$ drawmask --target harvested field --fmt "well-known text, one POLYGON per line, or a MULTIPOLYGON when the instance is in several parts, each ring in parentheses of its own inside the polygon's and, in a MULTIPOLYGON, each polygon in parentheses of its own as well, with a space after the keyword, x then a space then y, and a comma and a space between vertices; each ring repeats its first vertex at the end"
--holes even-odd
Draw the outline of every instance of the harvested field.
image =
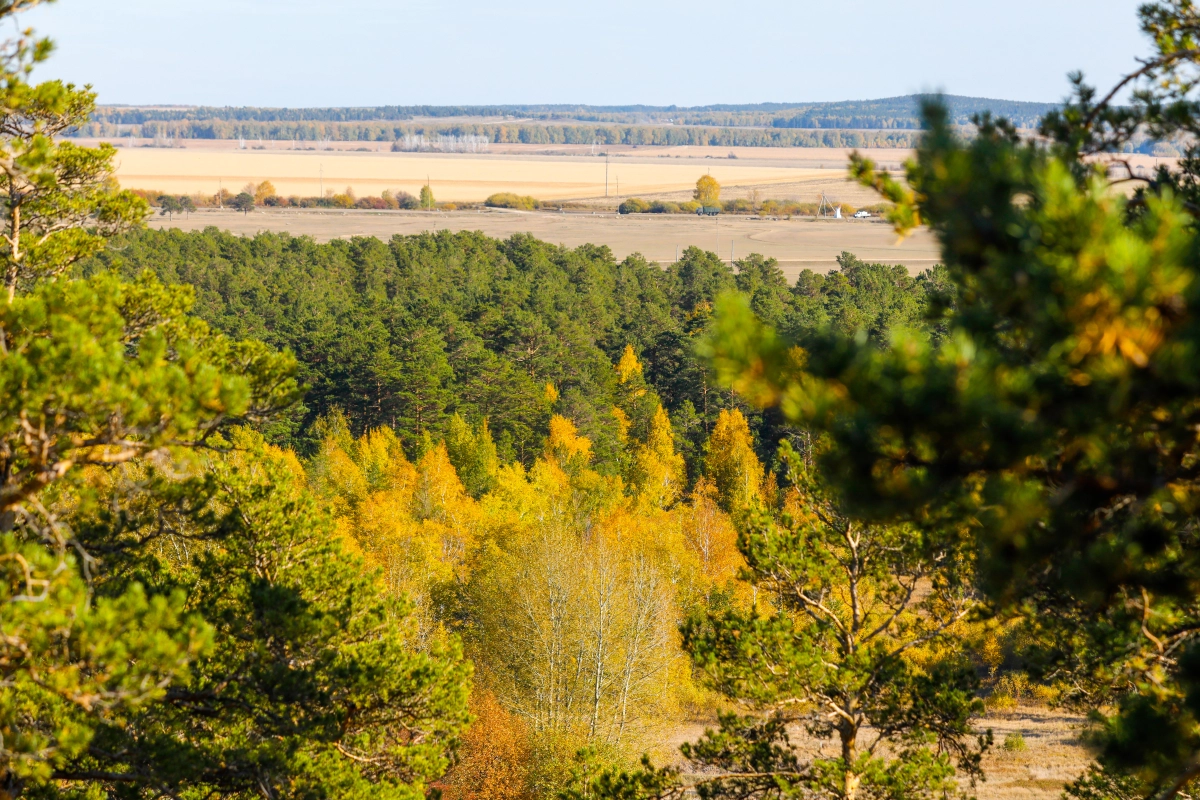
MULTIPOLYGON (((608 146, 608 196, 605 192, 605 159, 584 145, 490 144, 486 153, 393 153, 385 142, 333 142, 321 146, 329 149, 291 149, 292 143, 273 142, 244 149, 235 141, 184 140, 179 147, 131 146, 122 139, 118 162, 118 178, 125 187, 183 194, 215 194, 220 187, 236 192, 247 183, 270 180, 282 195, 314 196, 325 190, 342 191, 349 187, 360 196, 378 195, 385 189, 415 193, 429 179, 438 200, 448 202, 480 202, 494 192, 509 191, 548 201, 581 201, 615 207, 620 198, 687 199, 698 177, 709 172, 723 184, 725 198, 747 197, 756 191, 760 197, 814 202, 822 192, 832 199, 858 206, 880 201, 873 192, 847 181, 846 165, 851 150, 842 148, 697 147, 608 146)), ((867 149, 861 152, 891 170, 900 170, 910 151, 893 149, 867 149)), ((1147 173, 1159 162, 1173 161, 1142 155, 1121 156, 1147 173)))
MULTIPOLYGON (((725 186, 725 197, 747 196, 756 189, 761 197, 815 201, 823 191, 836 200, 857 205, 879 202, 873 193, 846 180, 847 149, 812 148, 609 147, 607 195, 605 158, 581 146, 497 145, 486 153, 392 153, 387 145, 375 143, 341 143, 341 147, 324 150, 277 149, 241 149, 231 142, 190 142, 184 147, 121 146, 118 158, 118 178, 125 187, 183 194, 215 194, 221 187, 235 192, 248 183, 270 180, 280 194, 308 196, 351 188, 360 196, 379 195, 384 189, 416 193, 428 179, 439 201, 478 203, 494 192, 509 191, 548 201, 589 201, 614 206, 625 196, 688 198, 697 178, 708 172, 725 186)), ((898 168, 907 151, 881 150, 869 154, 891 167, 898 168)))
MULTIPOLYGON (((282 195, 315 196, 326 190, 344 191, 348 186, 359 195, 378 195, 384 190, 418 192, 428 179, 439 201, 479 202, 495 192, 507 191, 535 197, 543 201, 604 198, 606 167, 603 158, 442 154, 325 152, 315 153, 136 148, 119 152, 118 178, 125 187, 158 190, 181 194, 215 194, 220 186, 235 192, 247 183, 270 180, 282 195)), ((698 165, 692 158, 680 163, 664 159, 625 158, 608 165, 609 197, 658 194, 688 189, 707 171, 724 185, 768 188, 775 184, 793 184, 813 179, 828 179, 830 169, 740 163, 729 159, 698 165)))
POLYGON ((992 728, 995 745, 982 762, 987 780, 976 788, 977 800, 1055 800, 1061 796, 1063 787, 1080 776, 1091 761, 1091 754, 1079 737, 1084 722, 1084 718, 1057 711, 1034 707, 1019 707, 1011 712, 1002 714, 993 713, 983 720, 982 727, 992 728), (1006 736, 1019 733, 1027 743, 1024 751, 1008 752, 1003 746, 1006 736))
POLYGON ((938 250, 932 235, 923 230, 900 242, 891 227, 878 220, 825 220, 809 218, 773 220, 736 216, 702 218, 691 215, 617 215, 613 213, 585 213, 523 212, 496 210, 445 212, 359 211, 259 209, 247 215, 228 210, 203 209, 187 217, 176 215, 173 222, 156 216, 150 225, 195 230, 211 225, 239 234, 252 235, 259 231, 283 231, 324 241, 355 236, 374 236, 385 240, 394 235, 441 230, 477 230, 502 239, 517 233, 529 233, 548 242, 574 247, 590 243, 608 245, 619 260, 636 251, 652 261, 671 263, 678 252, 692 245, 717 252, 725 259, 757 253, 778 259, 790 281, 805 267, 827 272, 841 251, 851 251, 864 260, 906 264, 913 273, 938 263, 938 250))

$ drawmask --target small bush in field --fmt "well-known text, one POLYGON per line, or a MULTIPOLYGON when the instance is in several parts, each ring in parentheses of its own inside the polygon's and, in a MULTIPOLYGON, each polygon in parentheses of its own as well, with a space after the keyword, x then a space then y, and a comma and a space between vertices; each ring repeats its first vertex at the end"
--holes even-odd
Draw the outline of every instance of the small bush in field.
POLYGON ((1006 735, 1003 742, 1003 749, 1007 752, 1012 753, 1023 752, 1027 750, 1027 744, 1022 734, 1018 732, 1014 732, 1006 735))

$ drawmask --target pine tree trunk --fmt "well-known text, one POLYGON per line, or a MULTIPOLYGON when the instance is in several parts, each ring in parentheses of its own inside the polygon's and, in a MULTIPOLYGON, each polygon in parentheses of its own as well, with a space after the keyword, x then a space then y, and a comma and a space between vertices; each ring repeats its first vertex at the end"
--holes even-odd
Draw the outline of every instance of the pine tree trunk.
MULTIPOLYGON (((843 721, 839 729, 844 769, 843 789, 842 796, 843 800, 855 800, 861 779, 853 770, 855 755, 858 727, 852 723, 843 721)), ((849 712, 854 713, 853 708, 849 712)))

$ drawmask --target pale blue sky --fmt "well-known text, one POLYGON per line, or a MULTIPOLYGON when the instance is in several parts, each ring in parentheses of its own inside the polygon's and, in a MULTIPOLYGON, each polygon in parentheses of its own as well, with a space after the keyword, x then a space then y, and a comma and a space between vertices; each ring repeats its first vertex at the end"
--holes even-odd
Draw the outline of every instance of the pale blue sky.
POLYGON ((957 94, 1021 100, 1057 101, 1066 93, 1066 72, 1080 67, 1102 87, 1129 69, 1148 48, 1136 25, 1137 0, 795 0, 791 2, 707 0, 614 0, 590 3, 573 0, 64 0, 24 15, 20 21, 56 38, 60 50, 39 75, 93 83, 102 102, 285 106, 529 103, 648 104, 654 105, 867 99, 938 89, 957 94))

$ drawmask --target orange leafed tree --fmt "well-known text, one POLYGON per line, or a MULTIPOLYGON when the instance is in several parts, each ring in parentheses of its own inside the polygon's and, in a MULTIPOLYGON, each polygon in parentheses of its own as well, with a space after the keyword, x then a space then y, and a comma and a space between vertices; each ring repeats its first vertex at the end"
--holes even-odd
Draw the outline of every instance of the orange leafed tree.
POLYGON ((472 696, 471 709, 475 721, 464 735, 460 761, 439 786, 444 800, 524 800, 531 797, 529 783, 530 753, 528 728, 520 718, 506 710, 491 691, 482 690, 472 696))

